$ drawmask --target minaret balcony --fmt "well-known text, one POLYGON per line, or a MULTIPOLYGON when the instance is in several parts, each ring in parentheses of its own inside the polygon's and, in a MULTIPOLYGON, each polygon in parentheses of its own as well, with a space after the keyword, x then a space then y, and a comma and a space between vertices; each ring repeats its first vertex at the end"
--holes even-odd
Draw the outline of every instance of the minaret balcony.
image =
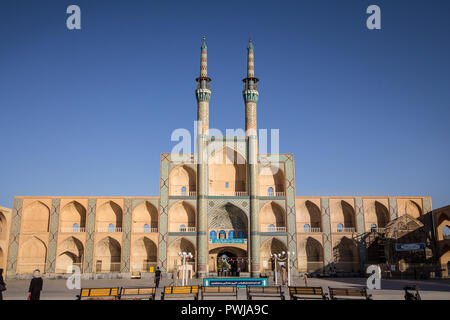
POLYGON ((196 96, 198 101, 209 101, 211 94, 211 90, 207 88, 198 88, 196 91, 196 96))
POLYGON ((251 89, 247 89, 249 90, 244 90, 243 93, 244 100, 247 102, 248 101, 256 102, 258 101, 259 93, 257 90, 251 89))

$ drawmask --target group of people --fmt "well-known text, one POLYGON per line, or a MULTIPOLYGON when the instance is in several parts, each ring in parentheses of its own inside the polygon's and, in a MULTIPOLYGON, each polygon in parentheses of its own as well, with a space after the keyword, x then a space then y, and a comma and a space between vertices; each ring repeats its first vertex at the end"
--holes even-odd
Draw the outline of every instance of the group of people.
MULTIPOLYGON (((43 280, 41 277, 40 272, 37 268, 33 273, 33 277, 30 282, 28 293, 28 300, 40 300, 40 294, 42 290, 43 286, 43 280)), ((0 300, 3 300, 3 292, 7 290, 6 284, 3 277, 3 269, 0 269, 0 300)))

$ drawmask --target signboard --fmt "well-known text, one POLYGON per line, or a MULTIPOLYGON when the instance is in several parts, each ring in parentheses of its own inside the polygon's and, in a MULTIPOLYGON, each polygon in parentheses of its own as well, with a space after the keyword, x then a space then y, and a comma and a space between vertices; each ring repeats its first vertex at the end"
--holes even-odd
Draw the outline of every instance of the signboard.
POLYGON ((396 251, 409 251, 424 250, 426 246, 425 243, 408 243, 400 244, 402 243, 397 243, 396 246, 396 251))
POLYGON ((248 286, 259 287, 266 287, 268 284, 268 279, 266 278, 204 278, 203 281, 203 285, 206 286, 231 286, 244 287, 248 286))
POLYGON ((242 238, 230 239, 219 239, 215 238, 217 239, 211 239, 211 243, 226 244, 232 243, 237 244, 244 244, 246 239, 242 238))

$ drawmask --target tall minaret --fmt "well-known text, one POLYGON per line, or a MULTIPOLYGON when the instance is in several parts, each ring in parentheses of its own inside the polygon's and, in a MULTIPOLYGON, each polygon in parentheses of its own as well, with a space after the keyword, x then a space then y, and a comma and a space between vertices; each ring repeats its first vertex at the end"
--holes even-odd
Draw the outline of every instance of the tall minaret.
POLYGON ((198 185, 197 210, 198 214, 197 225, 197 275, 202 278, 206 275, 207 267, 208 250, 207 229, 207 212, 206 199, 207 193, 206 168, 206 143, 209 132, 209 103, 211 92, 208 84, 211 80, 207 75, 207 48, 204 36, 201 48, 200 77, 196 79, 197 83, 196 96, 198 104, 197 129, 197 177, 198 185))
POLYGON ((257 120, 257 104, 259 93, 257 87, 258 80, 254 74, 254 53, 252 40, 250 38, 247 50, 248 50, 247 59, 247 77, 243 80, 244 84, 243 96, 245 103, 245 110, 246 134, 248 141, 248 159, 249 177, 250 213, 250 242, 251 272, 252 276, 259 276, 260 271, 259 252, 260 246, 258 232, 258 202, 257 197, 258 193, 257 186, 258 188, 257 159, 258 153, 257 120))

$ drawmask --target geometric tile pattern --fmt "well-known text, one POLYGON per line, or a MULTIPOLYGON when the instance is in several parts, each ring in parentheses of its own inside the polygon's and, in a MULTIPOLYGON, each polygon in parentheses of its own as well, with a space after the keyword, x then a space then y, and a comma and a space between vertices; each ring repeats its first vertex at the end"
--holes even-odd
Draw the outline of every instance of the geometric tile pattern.
POLYGON ((132 200, 129 198, 124 198, 124 205, 123 220, 122 229, 123 235, 122 242, 122 247, 121 268, 121 272, 124 273, 130 272, 130 258, 131 236, 131 228, 132 218, 131 214, 132 200))
POLYGON ((389 205, 390 219, 391 221, 396 219, 398 217, 397 200, 396 198, 389 198, 389 205))
POLYGON ((85 273, 89 273, 93 272, 93 256, 95 229, 95 223, 96 203, 96 199, 91 197, 88 201, 88 206, 86 224, 86 246, 85 250, 84 271, 85 273))
POLYGON ((287 154, 285 164, 286 190, 286 204, 287 224, 288 228, 287 233, 287 246, 289 251, 295 253, 291 261, 291 270, 297 270, 298 263, 297 258, 296 220, 295 203, 295 183, 294 160, 292 154, 287 154))
POLYGON ((168 179, 169 171, 169 153, 161 153, 160 180, 160 194, 159 217, 159 234, 158 257, 158 264, 162 272, 165 272, 167 268, 167 256, 168 234, 168 197, 169 183, 168 179))
POLYGON ((49 237, 48 248, 46 272, 49 273, 54 273, 55 269, 56 251, 57 247, 58 227, 59 221, 60 203, 60 199, 54 198, 52 201, 52 205, 50 219, 50 226, 49 237))
POLYGON ((23 198, 17 198, 14 200, 14 204, 11 219, 10 237, 9 242, 8 257, 7 274, 15 274, 17 265, 17 259, 19 243, 19 238, 22 210, 23 198))
MULTIPOLYGON (((355 200, 356 225, 356 230, 358 234, 363 234, 365 229, 364 212, 363 201, 361 197, 356 197, 355 200)), ((364 266, 364 262, 366 261, 366 248, 365 243, 358 243, 359 248, 360 264, 360 270, 363 270, 364 266)))
POLYGON ((327 269, 332 261, 332 257, 331 226, 330 217, 329 198, 321 198, 321 208, 322 218, 323 236, 324 258, 324 263, 327 269))

